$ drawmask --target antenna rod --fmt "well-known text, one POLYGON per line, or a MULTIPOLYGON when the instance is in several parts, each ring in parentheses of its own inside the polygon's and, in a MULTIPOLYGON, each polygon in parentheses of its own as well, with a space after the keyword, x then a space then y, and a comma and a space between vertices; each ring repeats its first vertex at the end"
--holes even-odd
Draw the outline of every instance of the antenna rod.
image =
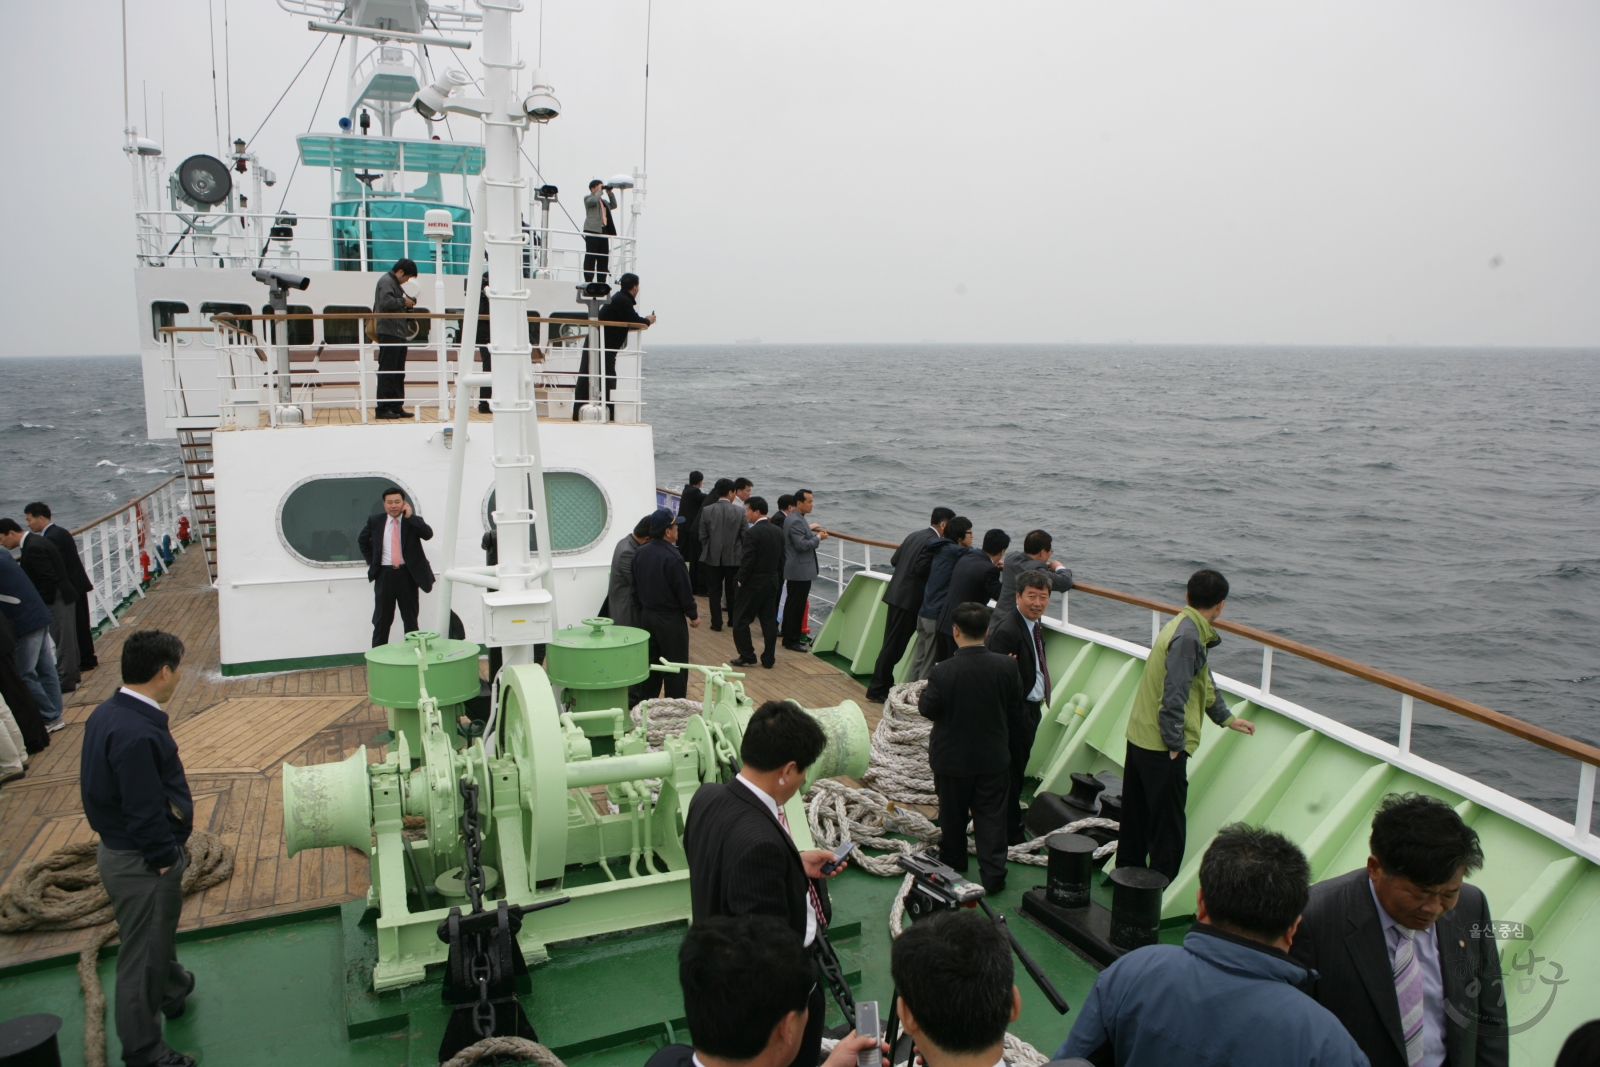
POLYGON ((653 0, 647 0, 647 23, 644 80, 643 133, 641 168, 641 173, 648 174, 648 120, 651 29, 653 10, 653 0))
POLYGON ((122 54, 124 101, 124 124, 126 128, 130 123, 127 36, 126 0, 122 0, 121 9, 122 43, 122 54))

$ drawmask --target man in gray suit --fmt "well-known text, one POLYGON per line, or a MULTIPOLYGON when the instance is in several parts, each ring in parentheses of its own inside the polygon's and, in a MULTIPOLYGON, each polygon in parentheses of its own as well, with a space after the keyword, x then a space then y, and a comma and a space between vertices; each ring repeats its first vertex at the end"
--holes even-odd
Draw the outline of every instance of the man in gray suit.
MULTIPOLYGON (((1064 593, 1072 588, 1073 572, 1052 557, 1053 540, 1047 531, 1035 529, 1026 535, 1020 550, 1012 550, 1004 559, 1001 575, 1001 588, 996 601, 997 605, 1009 605, 1014 602, 1018 575, 1031 570, 1043 571, 1051 581, 1052 591, 1064 593)), ((1005 613, 997 609, 990 625, 991 632, 1005 613)))
POLYGON ((815 504, 813 495, 809 489, 797 489, 794 494, 795 510, 782 528, 786 543, 784 574, 786 585, 782 632, 783 646, 787 651, 804 652, 808 649, 801 642, 801 633, 807 610, 807 602, 812 581, 818 576, 817 547, 829 535, 827 530, 808 520, 815 504))
POLYGON ((632 585, 632 561, 637 548, 650 539, 650 516, 646 516, 626 535, 615 545, 611 564, 608 595, 600 611, 601 616, 610 618, 618 625, 639 626, 638 613, 632 585))
POLYGON ((609 235, 617 233, 611 213, 617 208, 617 201, 614 191, 602 188, 603 184, 598 178, 589 182, 588 193, 584 198, 586 214, 583 230, 586 247, 583 269, 585 282, 596 281, 606 282, 609 266, 609 235))
POLYGON ((906 536, 891 557, 892 576, 882 596, 888 610, 882 645, 866 695, 869 700, 880 702, 886 701, 893 682, 893 673, 916 629, 927 578, 912 576, 912 566, 928 542, 942 537, 947 523, 956 514, 948 507, 935 507, 927 526, 906 536))
POLYGON ((731 479, 718 479, 711 493, 712 502, 702 509, 699 522, 701 554, 709 605, 712 631, 721 631, 724 598, 731 625, 737 593, 737 576, 742 557, 742 546, 746 526, 744 508, 732 502, 733 486, 731 479))

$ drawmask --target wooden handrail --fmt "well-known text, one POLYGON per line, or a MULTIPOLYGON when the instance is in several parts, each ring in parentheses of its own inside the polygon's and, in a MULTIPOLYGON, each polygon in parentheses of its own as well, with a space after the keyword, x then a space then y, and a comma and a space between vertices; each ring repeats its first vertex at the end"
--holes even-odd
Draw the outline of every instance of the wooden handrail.
MULTIPOLYGON (((1583 763, 1600 766, 1600 748, 1400 676, 1248 625, 1218 618, 1214 624, 1216 628, 1269 647, 1281 650, 1412 697, 1425 703, 1479 722, 1583 763)), ((1161 601, 1092 584, 1074 581, 1073 590, 1171 615, 1179 613, 1181 608, 1161 601)), ((860 537, 829 529, 830 537, 876 547, 898 549, 898 543, 860 537)), ((659 489, 672 496, 680 496, 675 490, 659 489)))
POLYGON ((150 490, 130 500, 114 509, 84 524, 69 531, 72 536, 76 536, 118 515, 158 492, 175 481, 179 480, 184 475, 174 475, 150 490))
MULTIPOLYGON (((225 323, 253 321, 304 321, 331 320, 348 321, 386 318, 462 320, 462 313, 399 311, 367 311, 340 313, 304 313, 277 315, 263 314, 239 315, 229 312, 218 312, 211 317, 225 323)), ((530 322, 570 325, 591 325, 636 328, 643 328, 643 324, 564 317, 537 316, 529 314, 526 319, 530 322)), ((211 327, 187 327, 165 326, 159 328, 159 332, 211 331, 211 327)))

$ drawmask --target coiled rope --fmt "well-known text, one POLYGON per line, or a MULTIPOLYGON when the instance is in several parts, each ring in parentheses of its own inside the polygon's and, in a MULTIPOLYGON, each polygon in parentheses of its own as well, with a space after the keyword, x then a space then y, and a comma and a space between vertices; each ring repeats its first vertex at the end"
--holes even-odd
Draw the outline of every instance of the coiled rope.
POLYGON ((531 1063, 541 1067, 565 1067, 564 1062, 549 1049, 536 1041, 514 1036, 491 1036, 464 1048, 449 1060, 443 1062, 439 1067, 468 1067, 490 1057, 511 1056, 518 1063, 531 1063))
MULTIPOLYGON (((0 933, 60 931, 99 926, 89 943, 80 950, 77 971, 85 1002, 84 1038, 85 1060, 88 1067, 105 1067, 105 999, 97 968, 99 950, 119 934, 110 898, 102 884, 97 865, 98 840, 68 846, 30 864, 13 881, 12 888, 0 895, 0 933)), ((229 880, 233 872, 233 849, 212 832, 194 831, 186 846, 190 861, 181 878, 181 889, 185 897, 229 880)))

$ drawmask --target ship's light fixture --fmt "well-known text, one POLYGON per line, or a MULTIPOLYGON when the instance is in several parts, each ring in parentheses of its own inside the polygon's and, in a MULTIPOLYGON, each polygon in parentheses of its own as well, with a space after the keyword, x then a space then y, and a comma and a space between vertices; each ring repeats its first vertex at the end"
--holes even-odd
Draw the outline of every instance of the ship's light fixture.
POLYGON ((553 93, 553 89, 544 76, 542 71, 535 71, 530 92, 523 100, 523 109, 528 118, 537 123, 546 123, 558 116, 562 107, 553 93))

